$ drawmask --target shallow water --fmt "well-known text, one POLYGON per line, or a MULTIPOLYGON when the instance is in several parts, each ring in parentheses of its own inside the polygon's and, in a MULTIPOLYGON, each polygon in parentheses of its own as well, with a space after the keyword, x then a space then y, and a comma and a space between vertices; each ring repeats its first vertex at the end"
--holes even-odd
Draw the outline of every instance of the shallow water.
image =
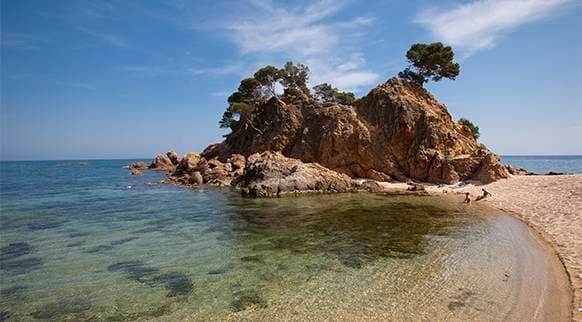
POLYGON ((92 321, 157 320, 312 320, 331 319, 354 320, 508 320, 539 304, 550 269, 544 253, 522 224, 508 217, 477 207, 466 207, 454 199, 427 197, 362 194, 321 195, 276 199, 243 199, 235 192, 210 188, 190 189, 158 184, 164 175, 159 172, 147 172, 136 178, 120 167, 130 161, 76 162, 1 162, 0 269, 0 321, 39 320, 88 320, 92 321), (527 291, 531 302, 523 303, 523 283, 526 278, 541 281, 527 291))

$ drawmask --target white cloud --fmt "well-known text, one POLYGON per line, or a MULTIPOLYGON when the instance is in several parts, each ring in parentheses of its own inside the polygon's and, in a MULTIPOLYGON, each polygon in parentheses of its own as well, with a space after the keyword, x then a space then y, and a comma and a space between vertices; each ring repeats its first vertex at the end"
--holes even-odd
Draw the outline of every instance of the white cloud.
POLYGON ((415 22, 422 25, 431 31, 435 39, 459 48, 469 54, 481 49, 493 47, 505 33, 523 24, 546 18, 574 4, 578 0, 476 0, 471 2, 462 4, 447 10, 433 8, 422 11, 415 17, 415 22))
POLYGON ((380 77, 377 73, 364 70, 362 67, 366 62, 362 53, 352 53, 347 59, 343 59, 332 62, 326 59, 312 58, 307 60, 307 65, 309 65, 312 72, 311 85, 322 83, 329 83, 341 90, 353 91, 356 92, 363 86, 374 85, 380 77))
POLYGON ((290 59, 299 63, 304 63, 310 67, 312 78, 310 84, 316 84, 322 82, 329 82, 340 89, 347 90, 355 90, 359 87, 372 84, 380 76, 375 73, 364 69, 366 61, 362 53, 351 53, 344 40, 340 43, 340 39, 349 39, 356 31, 373 23, 375 18, 369 17, 354 17, 348 20, 334 21, 334 16, 345 7, 345 1, 321 0, 306 7, 289 8, 280 5, 276 6, 269 0, 251 0, 252 12, 243 14, 225 26, 230 38, 237 46, 243 55, 252 55, 259 60, 265 56, 270 57, 262 60, 273 61, 274 56, 285 59, 290 59))
POLYGON ((240 74, 242 70, 240 64, 229 64, 231 65, 220 66, 222 67, 200 68, 190 68, 189 71, 192 75, 196 76, 203 75, 216 76, 235 75, 240 74))
POLYGON ((233 40, 244 53, 287 52, 292 52, 304 55, 325 51, 337 44, 339 38, 329 24, 321 21, 337 12, 341 7, 341 1, 322 0, 302 10, 297 10, 275 7, 270 1, 253 1, 252 3, 257 9, 254 15, 250 16, 246 15, 226 26, 233 34, 233 40))

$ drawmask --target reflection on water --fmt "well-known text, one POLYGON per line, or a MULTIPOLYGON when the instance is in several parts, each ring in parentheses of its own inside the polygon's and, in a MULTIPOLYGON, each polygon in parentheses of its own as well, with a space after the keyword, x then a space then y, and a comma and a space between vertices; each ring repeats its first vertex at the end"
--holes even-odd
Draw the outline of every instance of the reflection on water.
POLYGON ((91 161, 83 167, 65 167, 58 163, 40 162, 3 163, 1 170, 2 211, 0 224, 0 320, 80 320, 105 321, 158 319, 177 320, 187 318, 197 320, 288 320, 321 319, 332 316, 354 319, 459 319, 475 318, 502 319, 509 310, 505 302, 515 296, 512 282, 498 278, 516 266, 515 231, 521 229, 505 217, 481 214, 479 208, 466 208, 458 202, 440 198, 362 194, 325 195, 259 200, 242 199, 236 193, 211 189, 190 190, 158 184, 162 174, 148 171, 139 177, 130 176, 121 166, 129 161, 91 161))

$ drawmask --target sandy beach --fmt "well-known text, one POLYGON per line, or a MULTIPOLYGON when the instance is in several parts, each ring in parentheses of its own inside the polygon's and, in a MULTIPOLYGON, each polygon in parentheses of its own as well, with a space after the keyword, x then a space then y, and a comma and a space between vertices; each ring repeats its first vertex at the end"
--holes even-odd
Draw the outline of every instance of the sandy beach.
POLYGON ((561 176, 518 176, 505 180, 501 180, 484 186, 471 186, 458 190, 470 192, 474 196, 479 196, 482 187, 488 190, 493 196, 484 201, 498 208, 514 214, 543 235, 543 237, 553 245, 561 258, 570 277, 574 294, 573 305, 573 321, 582 321, 582 175, 565 175, 561 176))
MULTIPOLYGON (((493 196, 478 202, 488 204, 496 208, 503 210, 516 216, 542 235, 543 239, 549 242, 555 249, 563 263, 569 275, 573 291, 573 321, 582 321, 582 174, 574 175, 546 176, 516 176, 485 185, 448 186, 444 187, 433 185, 426 187, 427 191, 434 193, 462 193, 469 192, 473 200, 482 193, 481 189, 485 188, 493 196)), ((386 188, 397 190, 404 188, 405 184, 386 184, 386 188)))

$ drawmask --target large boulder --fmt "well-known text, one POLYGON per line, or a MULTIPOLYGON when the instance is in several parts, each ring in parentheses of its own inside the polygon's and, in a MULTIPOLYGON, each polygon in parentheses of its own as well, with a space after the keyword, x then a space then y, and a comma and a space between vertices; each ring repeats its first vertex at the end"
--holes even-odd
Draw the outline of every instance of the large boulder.
POLYGON ((189 174, 194 171, 201 158, 199 154, 193 152, 189 152, 180 160, 176 167, 176 169, 174 173, 175 176, 180 176, 184 174, 189 174))
POLYGON ((419 181, 435 183, 453 183, 460 180, 477 179, 486 182, 508 177, 508 171, 487 148, 477 142, 466 127, 455 123, 444 105, 440 103, 427 91, 397 78, 393 78, 375 88, 367 95, 354 103, 354 107, 331 103, 321 103, 306 97, 299 99, 283 98, 272 98, 234 126, 232 133, 220 144, 211 145, 203 151, 202 157, 226 162, 231 155, 238 154, 248 157, 253 154, 268 151, 279 152, 284 156, 310 163, 316 162, 327 168, 346 174, 353 178, 368 178, 381 181, 397 180, 404 181, 409 178, 419 181))
POLYGON ((253 154, 248 158, 246 167, 243 175, 237 179, 236 183, 241 189, 244 195, 255 197, 268 197, 279 196, 282 194, 298 192, 345 192, 354 190, 355 187, 350 177, 326 168, 316 163, 304 163, 299 160, 285 157, 281 153, 268 151, 261 153, 253 154))
POLYGON ((166 153, 166 155, 173 165, 176 166, 179 164, 180 160, 180 159, 176 152, 174 151, 170 151, 166 153))
POLYGON ((176 167, 171 160, 166 154, 160 154, 155 157, 153 161, 149 166, 150 169, 167 171, 168 172, 174 172, 176 167))

